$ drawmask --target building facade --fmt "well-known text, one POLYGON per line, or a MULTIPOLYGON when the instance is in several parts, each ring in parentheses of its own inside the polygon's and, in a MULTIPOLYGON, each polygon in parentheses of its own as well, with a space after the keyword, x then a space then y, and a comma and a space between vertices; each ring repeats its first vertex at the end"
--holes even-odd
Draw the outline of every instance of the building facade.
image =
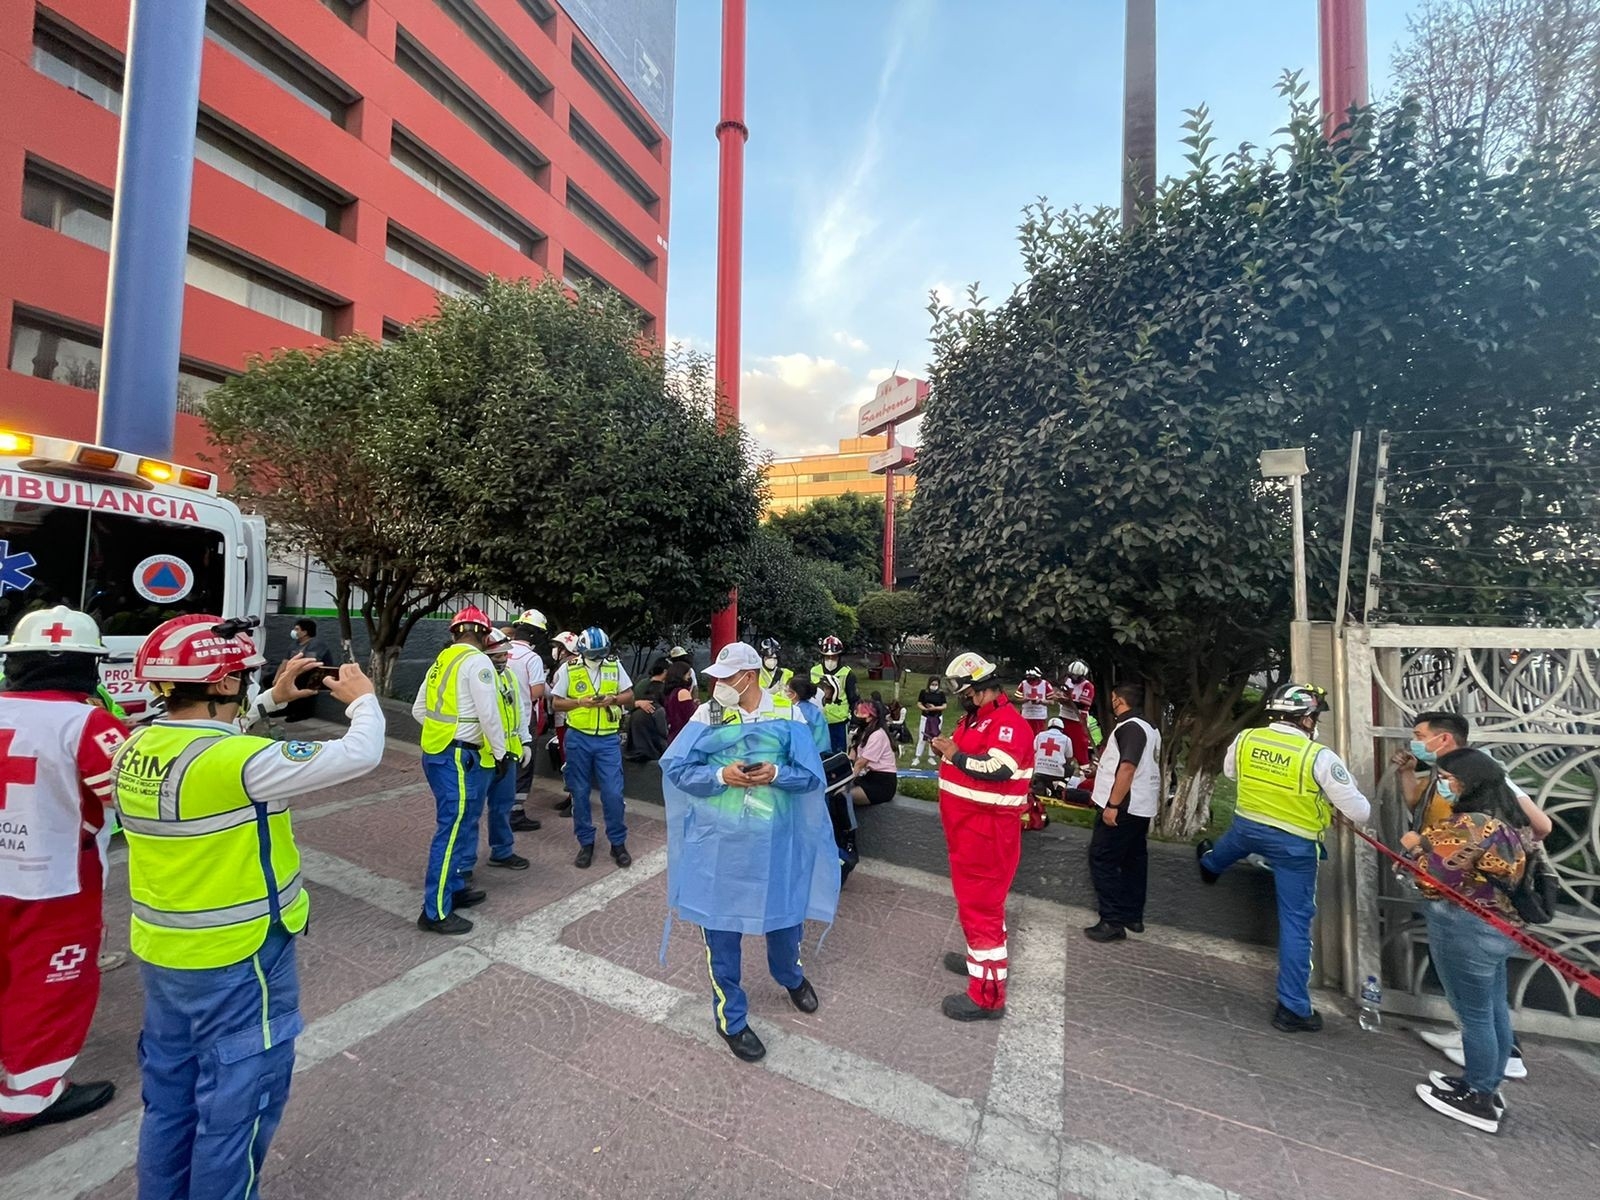
MULTIPOLYGON (((490 275, 589 281, 618 291, 636 310, 646 335, 664 328, 674 0, 580 0, 578 21, 553 0, 208 0, 183 317, 176 458, 192 462, 205 440, 197 414, 204 393, 258 355, 359 332, 380 338, 433 311, 439 293, 470 293, 490 275)), ((128 13, 128 0, 8 0, 0 9, 0 102, 11 115, 0 134, 0 343, 8 347, 8 371, 0 380, 0 425, 86 440, 94 435, 128 13)))
MULTIPOLYGON (((765 474, 769 494, 767 508, 769 513, 804 507, 818 499, 856 493, 883 497, 885 490, 885 477, 869 472, 869 459, 887 448, 887 438, 881 435, 840 440, 838 453, 798 456, 775 459, 768 465, 765 474)), ((896 497, 909 498, 916 488, 914 468, 896 472, 896 497)))

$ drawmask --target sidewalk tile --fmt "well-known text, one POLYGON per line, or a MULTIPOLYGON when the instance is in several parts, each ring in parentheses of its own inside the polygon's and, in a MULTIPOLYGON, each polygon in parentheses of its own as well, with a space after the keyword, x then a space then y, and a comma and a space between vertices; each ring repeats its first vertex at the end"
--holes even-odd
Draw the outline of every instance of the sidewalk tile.
POLYGON ((964 1195, 964 1183, 968 1162, 966 1154, 937 1141, 908 1131, 883 1126, 879 1131, 864 1133, 835 1192, 843 1200, 956 1200, 964 1195))

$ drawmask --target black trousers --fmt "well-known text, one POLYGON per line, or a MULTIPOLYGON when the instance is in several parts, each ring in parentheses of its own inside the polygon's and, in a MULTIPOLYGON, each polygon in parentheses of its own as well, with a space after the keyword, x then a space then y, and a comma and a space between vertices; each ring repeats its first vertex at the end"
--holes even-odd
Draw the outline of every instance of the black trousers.
POLYGON ((1119 810, 1116 826, 1109 826, 1101 818, 1095 823, 1089 846, 1091 874, 1097 897, 1099 915, 1107 922, 1123 926, 1143 921, 1147 888, 1148 866, 1147 841, 1151 818, 1130 815, 1124 808, 1119 810))

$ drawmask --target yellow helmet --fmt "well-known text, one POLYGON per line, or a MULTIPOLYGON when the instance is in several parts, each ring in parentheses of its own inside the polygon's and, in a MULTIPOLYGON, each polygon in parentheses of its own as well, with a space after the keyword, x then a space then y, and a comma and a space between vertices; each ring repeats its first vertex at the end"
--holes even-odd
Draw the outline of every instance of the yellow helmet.
POLYGON ((979 654, 970 651, 959 654, 948 664, 945 672, 954 690, 958 693, 976 685, 994 686, 998 668, 979 654))

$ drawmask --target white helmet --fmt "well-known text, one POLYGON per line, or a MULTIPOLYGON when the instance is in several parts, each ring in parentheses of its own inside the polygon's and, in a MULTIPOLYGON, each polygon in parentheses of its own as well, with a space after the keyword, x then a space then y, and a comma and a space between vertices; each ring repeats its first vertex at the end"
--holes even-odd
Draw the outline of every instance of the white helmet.
POLYGON ((994 686, 997 666, 974 652, 962 652, 948 664, 945 672, 955 691, 960 692, 975 685, 994 686))
POLYGON ((22 616, 15 625, 9 643, 0 649, 0 653, 42 652, 47 653, 74 653, 104 656, 110 653, 104 645, 96 622, 85 613, 59 605, 50 609, 33 611, 22 616))
POLYGON ((522 611, 516 619, 515 623, 530 625, 542 631, 547 630, 547 620, 542 612, 534 608, 529 608, 522 611))
POLYGON ((1090 674, 1090 670, 1087 664, 1080 660, 1074 660, 1067 666, 1067 675, 1074 679, 1084 679, 1090 674))
POLYGON ((552 640, 552 644, 561 646, 569 654, 576 654, 578 646, 577 635, 569 631, 564 631, 555 635, 552 640))

